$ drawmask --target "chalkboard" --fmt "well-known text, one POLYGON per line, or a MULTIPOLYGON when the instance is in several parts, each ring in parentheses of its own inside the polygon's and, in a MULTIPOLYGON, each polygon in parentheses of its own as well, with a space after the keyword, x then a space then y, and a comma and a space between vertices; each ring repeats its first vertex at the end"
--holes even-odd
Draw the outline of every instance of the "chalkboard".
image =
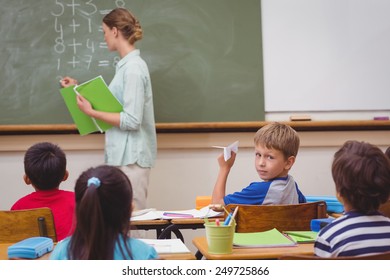
POLYGON ((139 20, 144 31, 144 39, 136 43, 150 69, 154 96, 156 122, 213 122, 236 121, 264 121, 264 110, 260 5, 260 0, 127 0, 105 1, 87 0, 0 0, 0 46, 1 50, 0 65, 0 124, 64 124, 73 123, 59 92, 59 81, 61 76, 68 75, 77 78, 81 83, 101 74, 108 84, 114 75, 115 64, 119 59, 117 53, 110 53, 104 41, 101 26, 103 16, 115 7, 124 7, 132 10, 139 20))

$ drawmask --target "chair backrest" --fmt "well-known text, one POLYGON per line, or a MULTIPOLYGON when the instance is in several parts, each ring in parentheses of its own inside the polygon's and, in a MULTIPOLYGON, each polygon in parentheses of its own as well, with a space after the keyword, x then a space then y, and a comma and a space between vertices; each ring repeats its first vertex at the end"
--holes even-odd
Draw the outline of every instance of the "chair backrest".
POLYGON ((380 205, 379 211, 384 215, 388 217, 390 217, 390 200, 388 200, 388 201, 380 205))
POLYGON ((53 215, 50 208, 38 208, 34 209, 5 211, 0 211, 0 243, 14 243, 30 237, 39 236, 44 236, 53 239, 53 242, 57 242, 57 238, 53 215))
POLYGON ((237 206, 239 207, 236 216, 236 232, 256 232, 269 230, 275 228, 281 231, 302 231, 311 230, 310 223, 312 219, 327 218, 326 208, 326 202, 322 201, 298 204, 282 205, 251 205, 231 204, 224 206, 229 212, 237 206))
POLYGON ((293 254, 287 255, 282 256, 277 259, 282 260, 390 260, 390 252, 384 252, 386 253, 382 253, 365 256, 344 257, 343 257, 322 258, 314 255, 293 254))

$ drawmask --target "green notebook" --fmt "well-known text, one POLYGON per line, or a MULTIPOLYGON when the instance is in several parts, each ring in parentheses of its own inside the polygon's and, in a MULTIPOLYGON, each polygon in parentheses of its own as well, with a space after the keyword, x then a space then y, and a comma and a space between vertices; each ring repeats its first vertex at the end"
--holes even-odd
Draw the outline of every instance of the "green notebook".
POLYGON ((244 233, 234 233, 233 241, 233 245, 237 247, 279 247, 292 246, 296 246, 295 242, 276 229, 274 229, 262 232, 244 233))
POLYGON ((318 232, 310 231, 284 231, 284 233, 288 235, 291 239, 298 243, 314 243, 316 239, 318 232))
POLYGON ((62 96, 75 124, 76 124, 80 134, 84 135, 98 131, 103 132, 112 127, 112 125, 86 115, 78 108, 77 104, 76 95, 79 94, 86 98, 91 104, 94 109, 106 112, 122 112, 123 107, 110 91, 102 76, 97 77, 79 85, 71 87, 63 88, 60 91, 62 96))

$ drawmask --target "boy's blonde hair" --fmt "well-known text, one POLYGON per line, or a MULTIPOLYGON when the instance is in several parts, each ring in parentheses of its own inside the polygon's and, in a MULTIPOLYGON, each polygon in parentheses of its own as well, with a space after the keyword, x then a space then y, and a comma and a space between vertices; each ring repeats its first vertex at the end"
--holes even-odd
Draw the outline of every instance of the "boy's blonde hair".
POLYGON ((257 131, 254 138, 254 145, 262 145, 269 149, 271 148, 277 150, 281 151, 284 155, 286 159, 291 156, 297 157, 300 141, 299 137, 296 131, 288 125, 276 122, 266 125, 257 131))

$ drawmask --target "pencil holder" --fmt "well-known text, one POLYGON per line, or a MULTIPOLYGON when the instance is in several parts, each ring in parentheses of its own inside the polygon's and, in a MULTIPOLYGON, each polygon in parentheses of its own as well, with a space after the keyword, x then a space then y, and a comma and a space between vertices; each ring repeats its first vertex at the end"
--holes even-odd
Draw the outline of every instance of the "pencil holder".
POLYGON ((233 241, 233 237, 235 230, 236 224, 234 219, 230 225, 224 225, 222 224, 218 225, 214 222, 209 222, 204 224, 206 232, 206 237, 208 245, 208 252, 211 254, 228 254, 232 253, 233 241))

